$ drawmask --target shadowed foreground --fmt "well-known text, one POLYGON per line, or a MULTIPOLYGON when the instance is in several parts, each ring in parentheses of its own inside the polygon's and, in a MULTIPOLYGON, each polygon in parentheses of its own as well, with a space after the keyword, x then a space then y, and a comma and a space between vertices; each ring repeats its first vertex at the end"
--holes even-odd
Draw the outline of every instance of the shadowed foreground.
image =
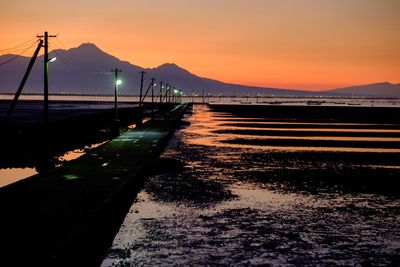
POLYGON ((105 249, 109 246, 132 201, 141 187, 149 166, 162 168, 163 163, 157 159, 172 132, 186 109, 188 105, 175 105, 171 110, 133 130, 127 132, 104 145, 92 150, 80 158, 70 162, 59 168, 26 179, 0 189, 0 210, 2 218, 0 222, 0 236, 2 265, 9 266, 98 266, 105 249))

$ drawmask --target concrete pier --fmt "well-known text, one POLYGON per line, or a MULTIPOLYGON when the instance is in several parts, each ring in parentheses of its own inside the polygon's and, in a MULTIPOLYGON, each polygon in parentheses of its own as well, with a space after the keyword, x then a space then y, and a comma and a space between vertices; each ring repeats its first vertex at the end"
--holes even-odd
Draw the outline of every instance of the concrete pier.
POLYGON ((115 139, 89 152, 83 156, 60 167, 42 174, 37 175, 0 189, 0 256, 1 266, 96 266, 100 265, 104 251, 111 243, 132 202, 143 183, 149 168, 157 163, 158 157, 164 148, 170 135, 176 127, 188 106, 177 104, 157 118, 150 120, 139 127, 126 132, 115 139))

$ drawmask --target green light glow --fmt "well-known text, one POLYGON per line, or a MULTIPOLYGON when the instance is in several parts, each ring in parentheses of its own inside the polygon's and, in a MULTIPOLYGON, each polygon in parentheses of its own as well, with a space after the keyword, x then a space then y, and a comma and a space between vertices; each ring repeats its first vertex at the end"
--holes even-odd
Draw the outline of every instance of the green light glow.
POLYGON ((79 178, 79 176, 72 174, 69 174, 61 176, 67 180, 74 180, 79 178))

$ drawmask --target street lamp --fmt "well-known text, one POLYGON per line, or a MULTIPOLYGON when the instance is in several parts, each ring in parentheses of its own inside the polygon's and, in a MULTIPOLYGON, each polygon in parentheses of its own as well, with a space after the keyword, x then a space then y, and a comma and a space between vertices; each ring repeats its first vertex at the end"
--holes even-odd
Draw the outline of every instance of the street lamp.
POLYGON ((122 83, 123 82, 119 79, 118 78, 118 73, 122 72, 122 70, 116 68, 111 70, 113 73, 114 71, 114 81, 115 87, 114 97, 115 95, 114 103, 114 107, 115 117, 112 124, 111 131, 113 135, 118 136, 119 134, 119 127, 118 112, 118 108, 117 104, 118 100, 118 85, 121 85, 122 83))
POLYGON ((118 109, 117 105, 118 101, 118 86, 122 84, 122 81, 119 79, 118 78, 115 82, 115 121, 118 121, 118 109))

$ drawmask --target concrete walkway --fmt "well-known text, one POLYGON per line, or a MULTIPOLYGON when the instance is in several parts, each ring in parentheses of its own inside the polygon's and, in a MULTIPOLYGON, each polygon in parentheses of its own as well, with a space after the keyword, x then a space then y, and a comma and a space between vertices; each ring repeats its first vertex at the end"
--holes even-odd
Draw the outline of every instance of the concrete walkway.
POLYGON ((132 202, 143 183, 147 167, 157 159, 188 105, 177 105, 175 108, 133 130, 126 132, 117 138, 89 152, 85 155, 60 167, 45 173, 34 176, 0 189, 0 210, 1 214, 0 227, 0 266, 98 266, 101 262, 102 253, 111 243, 132 202))

